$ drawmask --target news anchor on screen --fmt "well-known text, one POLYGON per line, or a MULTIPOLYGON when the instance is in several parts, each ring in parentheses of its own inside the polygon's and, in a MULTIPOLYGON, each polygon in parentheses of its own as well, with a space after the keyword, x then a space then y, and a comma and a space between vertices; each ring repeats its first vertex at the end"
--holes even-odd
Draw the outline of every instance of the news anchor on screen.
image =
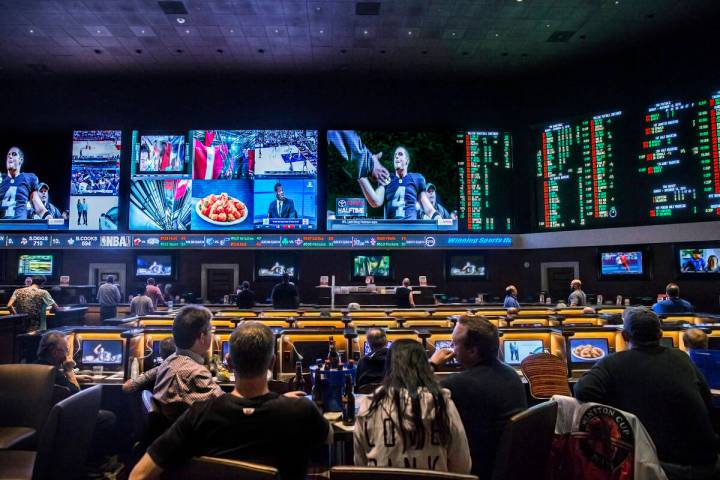
POLYGON ((271 201, 268 211, 268 218, 298 218, 298 216, 294 206, 294 202, 290 198, 285 197, 282 184, 279 182, 274 185, 276 200, 271 201))

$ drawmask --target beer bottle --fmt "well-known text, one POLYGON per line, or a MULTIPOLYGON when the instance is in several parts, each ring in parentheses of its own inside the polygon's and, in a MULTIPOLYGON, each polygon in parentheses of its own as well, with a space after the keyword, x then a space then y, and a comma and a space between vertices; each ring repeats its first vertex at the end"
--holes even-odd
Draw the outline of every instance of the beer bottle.
POLYGON ((298 361, 296 364, 296 373, 292 383, 292 390, 305 391, 306 387, 306 383, 303 376, 302 369, 302 362, 298 361))
POLYGON ((345 377, 345 384, 342 397, 342 421, 344 425, 353 425, 355 422, 355 400, 353 386, 352 376, 348 373, 345 377))
POLYGON ((339 362, 339 355, 337 351, 335 342, 334 337, 330 336, 329 339, 329 350, 327 359, 330 361, 332 369, 337 369, 339 362))
POLYGON ((320 411, 323 412, 323 401, 321 379, 321 372, 320 368, 315 369, 314 381, 311 393, 314 402, 320 411))

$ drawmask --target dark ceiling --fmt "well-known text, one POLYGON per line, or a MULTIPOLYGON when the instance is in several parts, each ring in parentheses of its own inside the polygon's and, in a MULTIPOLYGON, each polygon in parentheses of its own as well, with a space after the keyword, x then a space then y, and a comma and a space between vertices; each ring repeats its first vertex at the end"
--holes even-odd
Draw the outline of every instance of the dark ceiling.
POLYGON ((25 77, 29 75, 158 74, 179 73, 226 74, 321 74, 336 72, 429 75, 498 75, 536 69, 600 55, 625 54, 634 49, 651 50, 681 30, 686 38, 705 28, 714 29, 713 11, 717 1, 681 0, 389 0, 377 2, 294 0, 185 0, 181 2, 160 2, 153 0, 0 0, 0 76, 25 77), (184 9, 188 13, 166 13, 162 7, 184 9))

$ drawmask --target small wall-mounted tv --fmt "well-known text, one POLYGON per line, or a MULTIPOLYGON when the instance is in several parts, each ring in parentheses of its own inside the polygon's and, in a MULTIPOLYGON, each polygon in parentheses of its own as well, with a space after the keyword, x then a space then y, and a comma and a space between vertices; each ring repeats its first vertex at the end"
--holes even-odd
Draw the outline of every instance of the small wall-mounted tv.
POLYGON ((487 279, 487 270, 485 264, 485 257, 482 255, 475 254, 473 255, 448 255, 447 260, 447 273, 448 279, 456 280, 469 279, 487 279))
POLYGON ((137 254, 135 261, 135 276, 139 278, 172 278, 174 274, 174 257, 170 254, 137 254))
POLYGON ((569 341, 570 359, 572 364, 581 367, 588 367, 609 355, 609 346, 607 338, 571 338, 569 341))
POLYGON ((679 272, 682 276, 695 279, 708 278, 712 278, 717 279, 720 275, 720 245, 689 245, 676 248, 676 256, 678 263, 679 272))
POLYGON ((299 271, 297 263, 297 257, 294 253, 271 251, 261 251, 256 254, 255 263, 255 276, 256 280, 276 280, 281 278, 286 272, 293 281, 299 279, 299 271))
POLYGON ((352 264, 352 277, 355 279, 362 279, 368 276, 372 276, 376 278, 387 279, 392 278, 391 261, 390 255, 365 254, 353 255, 352 264))
POLYGON ((602 249, 598 251, 598 268, 599 278, 602 280, 621 279, 625 280, 640 279, 650 279, 649 257, 649 253, 646 248, 636 247, 616 247, 611 249, 602 249))
POLYGON ((56 264, 54 255, 50 254, 21 254, 18 258, 18 277, 32 276, 37 275, 42 275, 47 277, 51 277, 55 276, 56 264))

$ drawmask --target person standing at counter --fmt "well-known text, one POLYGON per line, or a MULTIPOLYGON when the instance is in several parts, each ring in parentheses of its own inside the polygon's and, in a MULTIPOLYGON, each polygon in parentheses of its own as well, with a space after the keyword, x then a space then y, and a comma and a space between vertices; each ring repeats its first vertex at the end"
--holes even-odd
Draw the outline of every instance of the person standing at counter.
POLYGON ((513 285, 509 285, 505 291, 506 295, 504 301, 503 308, 514 308, 519 309, 520 305, 517 299, 517 293, 518 295, 517 288, 513 285))
POLYGON ((104 320, 108 318, 113 318, 117 316, 117 304, 122 300, 122 296, 120 290, 114 283, 114 275, 108 275, 105 283, 104 283, 98 288, 97 299, 100 306, 100 319, 104 320))
POLYGON ((138 295, 133 298, 130 304, 130 316, 143 316, 154 313, 153 303, 151 299, 147 296, 145 288, 139 288, 138 295))
POLYGON ((410 287, 410 282, 409 278, 404 278, 402 281, 402 286, 396 288, 395 293, 395 303, 398 308, 414 308, 415 305, 412 293, 412 289, 410 287))
POLYGON ((582 282, 578 279, 572 279, 570 286, 572 291, 568 298, 568 306, 585 306, 587 303, 586 293, 582 291, 582 282))
POLYGON ((153 309, 157 309, 158 306, 166 306, 167 304, 164 299, 162 291, 156 285, 155 279, 151 277, 147 279, 147 283, 145 293, 152 301, 153 305, 153 309))
POLYGON ((51 307, 51 311, 56 311, 58 306, 48 291, 41 288, 47 279, 43 276, 33 276, 31 286, 20 288, 14 291, 7 305, 15 313, 28 315, 28 332, 47 329, 46 312, 47 307, 51 307))

